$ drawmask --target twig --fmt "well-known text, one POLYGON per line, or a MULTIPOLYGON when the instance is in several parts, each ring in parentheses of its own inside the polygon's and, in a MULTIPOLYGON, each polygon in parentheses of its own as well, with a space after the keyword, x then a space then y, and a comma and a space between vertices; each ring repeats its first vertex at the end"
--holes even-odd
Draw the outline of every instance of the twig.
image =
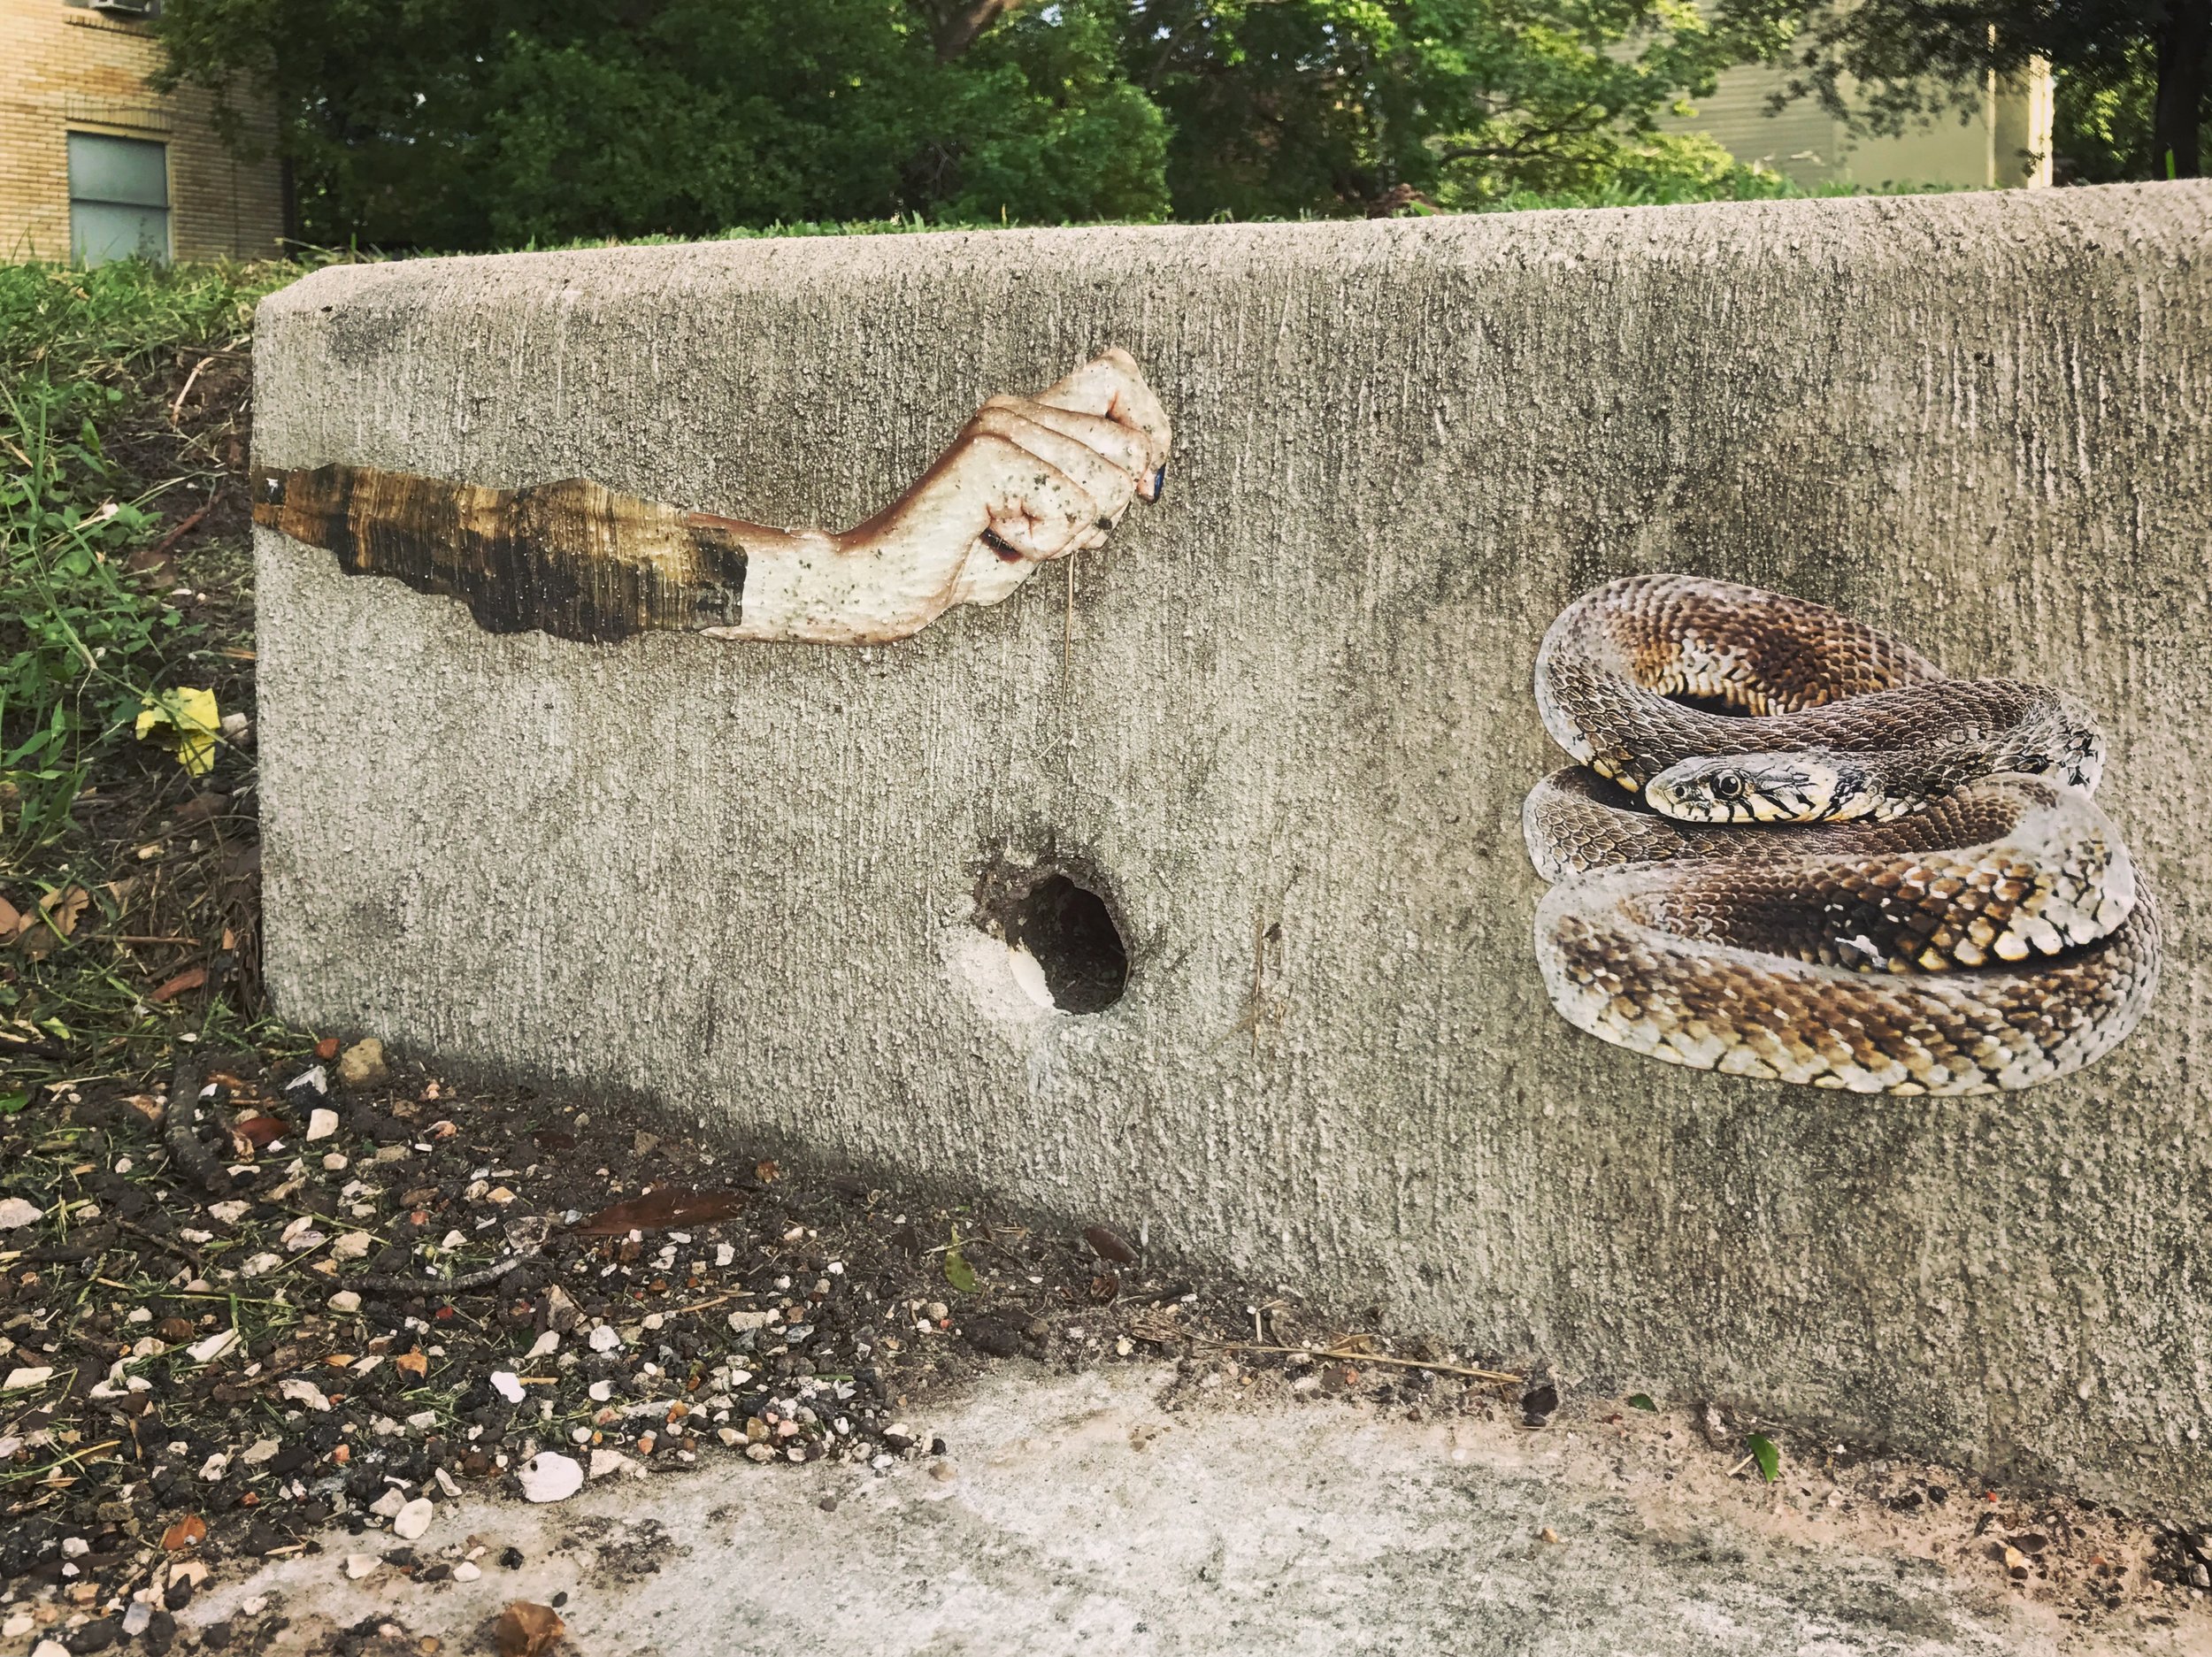
POLYGON ((209 352, 202 357, 192 369, 173 404, 169 414, 173 426, 179 422, 182 405, 204 368, 221 353, 209 352))
POLYGON ((1378 1364, 1448 1374, 1486 1382, 1519 1384, 1526 1380, 1525 1375, 1501 1372, 1376 1354, 1331 1351, 1238 1341, 1217 1343, 1223 1349, 1274 1354, 1348 1362, 1362 1366, 1378 1364))
POLYGON ((188 516, 157 543, 142 554, 134 555, 134 562, 140 562, 140 567, 150 570, 157 566, 183 537, 205 519, 214 502, 211 497, 209 502, 188 516))
POLYGON ((205 1262, 196 1252, 188 1247, 161 1236, 124 1219, 117 1218, 112 1223, 119 1229, 187 1262, 198 1273, 204 1276, 205 1262))
POLYGON ((537 1256, 534 1251, 473 1272, 449 1278, 414 1277, 403 1275, 361 1276, 340 1281, 339 1287, 382 1295, 420 1295, 449 1294, 480 1288, 498 1281, 537 1256))
POLYGON ((1732 1478, 1755 1461, 1755 1455, 1747 1454, 1739 1463, 1728 1469, 1724 1477, 1732 1478))

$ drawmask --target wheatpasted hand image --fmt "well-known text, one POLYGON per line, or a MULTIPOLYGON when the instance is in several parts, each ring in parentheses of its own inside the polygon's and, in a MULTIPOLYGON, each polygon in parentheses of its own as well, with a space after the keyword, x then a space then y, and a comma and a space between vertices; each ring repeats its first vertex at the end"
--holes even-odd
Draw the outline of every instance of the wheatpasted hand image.
POLYGON ((847 531, 778 528, 626 495, 584 479, 505 489, 349 466, 256 471, 255 519, 294 539, 333 550, 349 572, 388 575, 422 591, 458 596, 486 629, 603 641, 650 629, 690 630, 719 639, 870 645, 909 637, 956 605, 1000 602, 1043 563, 1101 547, 1133 502, 1160 497, 1171 438, 1170 421, 1133 357, 1114 348, 1032 396, 991 397, 909 490, 868 520, 847 531))

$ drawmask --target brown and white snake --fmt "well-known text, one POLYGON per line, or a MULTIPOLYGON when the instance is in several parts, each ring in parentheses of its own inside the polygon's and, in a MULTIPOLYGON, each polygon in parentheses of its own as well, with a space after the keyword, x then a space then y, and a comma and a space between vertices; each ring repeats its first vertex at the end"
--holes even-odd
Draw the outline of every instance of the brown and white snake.
POLYGON ((2155 904, 2112 822, 2090 797, 2102 771, 2105 740, 2088 710, 2065 694, 2016 680, 1954 680, 1916 652, 1826 607, 1742 585, 1659 574, 1617 580, 1576 599, 1548 629, 1536 662, 1536 697, 1548 731, 1580 763, 1541 780, 1525 800, 1523 828, 1532 863, 1551 886, 1535 916, 1538 961, 1553 1004, 1575 1027, 1637 1053, 1696 1068, 1870 1093, 1957 1094, 2027 1087, 2093 1063, 2131 1032, 2154 993, 2162 947, 2155 904))

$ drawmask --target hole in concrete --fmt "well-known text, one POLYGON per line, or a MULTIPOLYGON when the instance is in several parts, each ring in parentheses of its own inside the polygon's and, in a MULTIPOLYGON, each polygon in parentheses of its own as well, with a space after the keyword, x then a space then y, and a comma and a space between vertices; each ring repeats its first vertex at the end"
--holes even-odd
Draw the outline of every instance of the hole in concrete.
POLYGON ((1059 1010, 1076 1015, 1103 1011, 1122 998, 1128 978, 1128 952, 1104 896, 1061 870, 1048 867, 1025 871, 1002 865, 986 874, 978 894, 978 923, 1020 953, 1016 961, 1017 977, 1042 978, 1027 986, 1059 1010))

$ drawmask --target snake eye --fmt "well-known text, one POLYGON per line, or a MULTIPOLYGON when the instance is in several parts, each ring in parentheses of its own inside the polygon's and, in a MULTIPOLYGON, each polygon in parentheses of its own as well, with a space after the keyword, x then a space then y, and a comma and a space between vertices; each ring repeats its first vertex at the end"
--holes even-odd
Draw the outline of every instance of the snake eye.
POLYGON ((1710 786, 1715 797, 1724 802, 1732 802, 1741 798, 1745 791, 1744 780, 1740 773, 1724 771, 1717 774, 1712 779, 1710 786))

